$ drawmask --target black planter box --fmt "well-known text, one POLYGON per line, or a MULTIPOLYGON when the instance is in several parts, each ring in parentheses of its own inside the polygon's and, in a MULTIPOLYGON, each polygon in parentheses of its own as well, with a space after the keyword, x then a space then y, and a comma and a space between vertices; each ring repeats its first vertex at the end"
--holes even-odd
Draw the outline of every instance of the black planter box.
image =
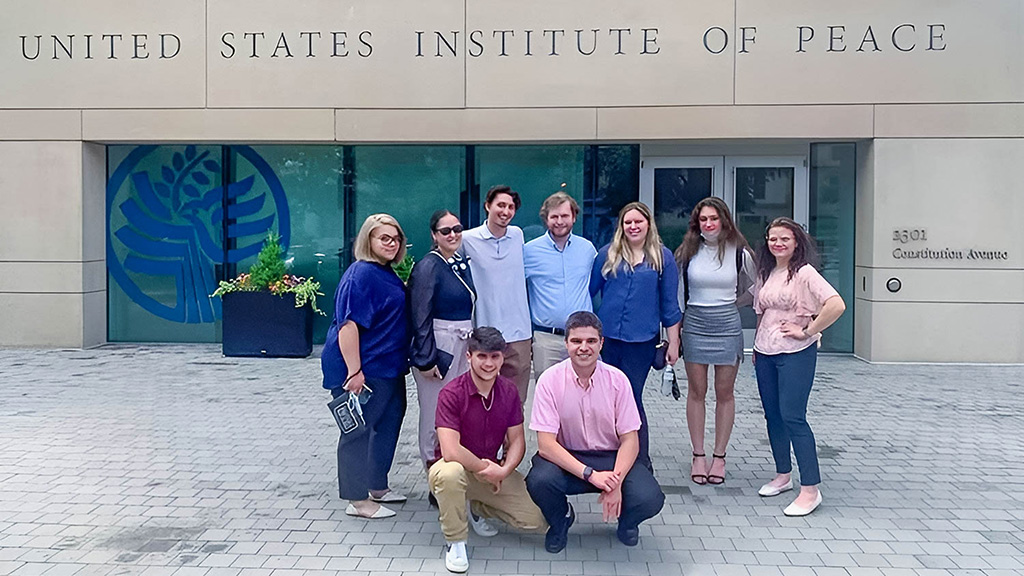
POLYGON ((223 355, 234 357, 289 357, 304 358, 312 353, 313 312, 311 306, 295 307, 295 294, 276 296, 268 292, 233 292, 222 296, 222 308, 223 328, 222 335, 223 355))

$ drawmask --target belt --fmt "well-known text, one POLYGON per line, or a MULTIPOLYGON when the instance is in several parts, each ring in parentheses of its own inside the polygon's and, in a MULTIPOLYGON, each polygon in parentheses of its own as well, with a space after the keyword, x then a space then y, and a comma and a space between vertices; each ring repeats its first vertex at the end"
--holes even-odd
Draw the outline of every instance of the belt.
POLYGON ((566 332, 561 328, 556 328, 546 327, 535 324, 532 325, 533 330, 541 332, 555 335, 564 336, 566 332))

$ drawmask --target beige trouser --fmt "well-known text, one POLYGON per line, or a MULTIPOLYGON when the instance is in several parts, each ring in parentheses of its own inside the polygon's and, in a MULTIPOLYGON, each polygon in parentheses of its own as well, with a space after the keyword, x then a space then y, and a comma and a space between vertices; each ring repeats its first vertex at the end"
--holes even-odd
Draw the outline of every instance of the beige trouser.
POLYGON ((412 373, 417 386, 417 394, 419 409, 419 431, 418 442, 421 460, 425 463, 435 458, 435 449, 437 445, 435 418, 439 393, 444 386, 469 370, 467 355, 467 339, 472 330, 472 321, 451 321, 435 319, 433 323, 435 346, 453 356, 453 361, 443 380, 433 379, 414 367, 412 373))
POLYGON ((429 481, 431 490, 438 502, 441 528, 446 540, 452 542, 468 540, 468 529, 466 503, 467 499, 473 502, 473 512, 478 516, 499 519, 518 530, 542 533, 547 530, 548 525, 542 513, 529 496, 524 478, 518 471, 514 471, 502 482, 500 491, 495 493, 491 484, 479 480, 459 463, 440 460, 429 468, 429 481))
POLYGON ((565 340, 563 336, 539 331, 534 331, 533 336, 533 367, 535 380, 539 378, 541 374, 555 364, 568 358, 567 350, 565 340))
POLYGON ((531 373, 532 339, 507 343, 506 353, 500 374, 513 380, 519 393, 521 405, 525 405, 528 396, 531 373))

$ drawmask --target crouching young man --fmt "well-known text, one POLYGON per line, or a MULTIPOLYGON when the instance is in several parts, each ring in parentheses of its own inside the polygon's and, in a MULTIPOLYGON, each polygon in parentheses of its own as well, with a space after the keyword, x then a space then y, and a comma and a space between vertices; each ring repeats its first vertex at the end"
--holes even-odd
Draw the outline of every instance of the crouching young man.
POLYGON ((468 338, 469 371, 446 385, 440 392, 435 420, 439 446, 434 456, 438 459, 429 468, 430 487, 438 502, 441 527, 448 545, 445 562, 451 572, 466 572, 469 566, 466 542, 468 537, 467 500, 473 502, 470 514, 474 516, 474 529, 481 535, 493 535, 497 532, 485 523, 487 518, 497 518, 520 530, 542 532, 548 528, 544 517, 528 495, 523 476, 515 470, 525 455, 524 417, 517 388, 511 380, 500 375, 506 343, 498 329, 480 326, 468 338), (507 442, 504 461, 498 461, 498 451, 507 442))
POLYGON ((638 432, 641 422, 629 380, 621 371, 598 360, 603 341, 601 322, 594 313, 581 311, 570 314, 565 327, 568 359, 553 366, 542 374, 537 382, 530 428, 538 433, 538 453, 532 458, 532 468, 526 480, 529 494, 542 511, 550 526, 545 539, 545 547, 548 552, 557 553, 566 547, 568 530, 575 520, 575 513, 565 496, 598 491, 605 521, 618 520, 617 536, 624 545, 638 545, 640 523, 658 514, 664 503, 664 495, 649 468, 636 463, 639 447, 638 432))

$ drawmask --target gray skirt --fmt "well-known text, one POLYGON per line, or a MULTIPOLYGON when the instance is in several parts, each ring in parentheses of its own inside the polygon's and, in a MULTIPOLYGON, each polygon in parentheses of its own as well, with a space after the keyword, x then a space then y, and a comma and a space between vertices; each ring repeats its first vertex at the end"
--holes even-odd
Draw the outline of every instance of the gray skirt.
POLYGON ((687 362, 709 365, 735 365, 742 360, 743 350, 743 337, 741 319, 737 308, 734 304, 717 306, 688 306, 685 311, 682 330, 683 359, 687 362))

